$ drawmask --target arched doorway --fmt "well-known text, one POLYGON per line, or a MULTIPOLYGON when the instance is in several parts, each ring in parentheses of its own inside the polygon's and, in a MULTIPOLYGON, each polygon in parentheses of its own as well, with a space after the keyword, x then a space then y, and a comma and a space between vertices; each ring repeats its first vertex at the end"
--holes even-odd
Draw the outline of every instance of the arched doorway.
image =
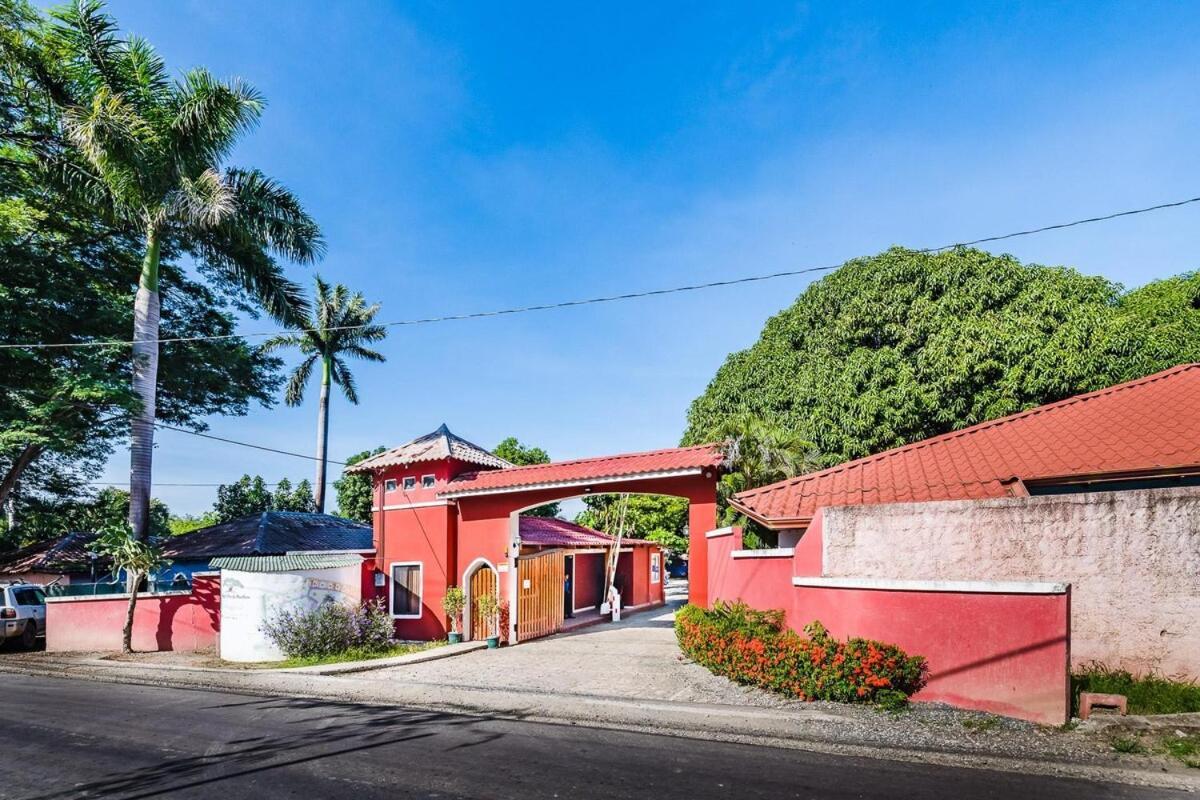
POLYGON ((488 637, 487 621, 479 617, 475 610, 476 598, 488 593, 497 595, 499 587, 498 575, 494 565, 484 559, 478 559, 465 570, 463 578, 464 599, 465 601, 463 627, 465 640, 482 640, 488 637))

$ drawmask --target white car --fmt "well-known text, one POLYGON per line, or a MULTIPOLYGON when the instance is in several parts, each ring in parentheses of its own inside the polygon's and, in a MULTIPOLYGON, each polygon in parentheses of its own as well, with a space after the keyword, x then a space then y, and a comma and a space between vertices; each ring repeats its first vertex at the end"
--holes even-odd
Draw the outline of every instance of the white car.
POLYGON ((0 585, 0 644, 16 638, 24 649, 34 649, 38 638, 44 638, 46 614, 45 595, 43 587, 34 584, 14 583, 0 585))

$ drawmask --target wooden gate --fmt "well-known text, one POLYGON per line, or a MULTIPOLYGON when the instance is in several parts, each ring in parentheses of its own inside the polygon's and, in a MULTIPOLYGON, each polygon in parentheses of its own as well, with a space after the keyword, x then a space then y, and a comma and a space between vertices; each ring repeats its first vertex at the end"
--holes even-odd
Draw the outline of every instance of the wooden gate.
POLYGON ((497 594, 498 585, 496 573, 489 567, 485 565, 478 568, 472 575, 470 579, 469 598, 472 606, 470 610, 471 632, 470 639, 478 641, 486 639, 489 635, 487 620, 482 617, 475 606, 477 599, 486 594, 497 594))
POLYGON ((561 630, 564 617, 564 553, 560 550, 552 550, 537 554, 518 557, 518 606, 517 627, 518 641, 524 641, 552 634, 561 630))

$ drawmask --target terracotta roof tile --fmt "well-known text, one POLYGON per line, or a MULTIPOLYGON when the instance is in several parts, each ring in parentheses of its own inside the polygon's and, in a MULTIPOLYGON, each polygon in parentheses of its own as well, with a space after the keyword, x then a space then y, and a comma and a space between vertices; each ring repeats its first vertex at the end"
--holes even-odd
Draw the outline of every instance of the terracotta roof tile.
MULTIPOLYGON (((520 539, 522 544, 538 546, 565 547, 602 547, 611 546, 614 542, 613 537, 605 533, 561 519, 526 516, 521 516, 519 524, 520 539)), ((623 538, 622 545, 651 545, 651 542, 623 538)))
POLYGON ((1138 380, 1053 403, 736 495, 734 504, 757 519, 773 524, 808 520, 823 506, 1009 496, 1011 480, 1034 481, 1039 479, 1200 466, 1200 364, 1185 364, 1138 380))
POLYGON ((449 482, 441 496, 452 497, 486 492, 507 491, 519 491, 535 486, 585 483, 594 480, 629 478, 633 479, 660 473, 679 473, 708 468, 715 469, 721 466, 723 459, 718 445, 701 445, 697 446, 590 458, 487 471, 466 473, 449 482))
POLYGON ((405 444, 359 462, 347 467, 346 472, 366 472, 378 468, 441 460, 451 458, 467 463, 490 468, 501 468, 512 467, 510 463, 487 450, 453 434, 444 423, 435 431, 415 439, 405 444))

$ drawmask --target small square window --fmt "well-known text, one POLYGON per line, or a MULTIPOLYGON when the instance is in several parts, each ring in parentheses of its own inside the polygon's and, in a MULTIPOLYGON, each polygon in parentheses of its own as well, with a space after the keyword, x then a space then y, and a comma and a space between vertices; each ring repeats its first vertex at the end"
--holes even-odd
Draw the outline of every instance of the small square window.
POLYGON ((436 480, 435 475, 423 475, 421 480, 423 488, 433 488, 435 484, 436 480))
POLYGON ((386 479, 385 482, 385 492, 392 492, 396 490, 397 486, 397 481, 394 479, 386 479))
POLYGON ((403 477, 403 489, 406 491, 414 489, 416 485, 416 477, 403 477))

